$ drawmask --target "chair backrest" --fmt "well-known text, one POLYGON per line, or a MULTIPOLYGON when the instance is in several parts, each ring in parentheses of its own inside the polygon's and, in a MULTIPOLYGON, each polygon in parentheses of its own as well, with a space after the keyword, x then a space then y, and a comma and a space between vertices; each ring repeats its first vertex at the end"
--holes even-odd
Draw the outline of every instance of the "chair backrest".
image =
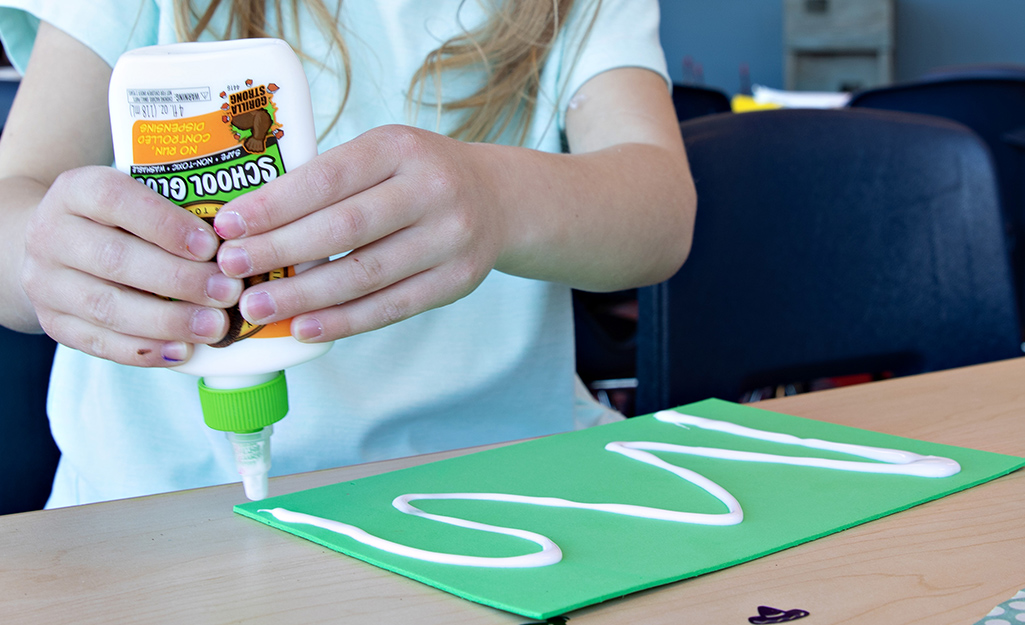
POLYGON ((0 376, 4 381, 6 389, 0 414, 0 515, 41 509, 49 496, 60 453, 51 436, 46 411, 46 399, 50 372, 56 343, 47 336, 22 334, 0 327, 0 376))
POLYGON ((637 414, 711 397, 737 401, 746 390, 825 377, 887 372, 897 376, 1019 356, 1015 305, 1002 234, 990 155, 976 135, 958 124, 933 117, 868 110, 791 110, 709 116, 681 124, 699 198, 691 257, 672 279, 639 291, 637 414))
MULTIPOLYGON (((59 456, 59 451, 51 436, 46 411, 46 399, 50 372, 56 343, 46 335, 25 335, 0 327, 0 379, 4 379, 7 390, 0 413, 0 515, 41 509, 49 496, 59 456)), ((19 84, 18 82, 0 80, 0 131, 4 125, 19 84)))
MULTIPOLYGON (((920 80, 855 93, 849 103, 850 107, 890 110, 934 115, 959 122, 977 133, 983 139, 993 155, 1003 214, 1005 232, 1020 307, 1025 303, 1025 185, 1021 182, 1025 169, 1025 67, 1010 65, 980 65, 955 68, 939 68, 920 80)), ((1025 339, 1025 326, 1020 332, 1025 339)))
POLYGON ((680 122, 702 116, 727 112, 731 111, 731 105, 729 97, 726 93, 714 88, 699 85, 683 84, 673 84, 672 96, 678 119, 680 122))
POLYGON ((0 80, 0 131, 4 126, 18 88, 20 83, 16 81, 0 80))
POLYGON ((988 78, 1010 79, 1019 80, 1025 79, 1025 64, 1007 63, 982 63, 978 64, 961 64, 935 67, 930 69, 919 78, 924 81, 937 81, 941 80, 973 78, 977 79, 988 78))

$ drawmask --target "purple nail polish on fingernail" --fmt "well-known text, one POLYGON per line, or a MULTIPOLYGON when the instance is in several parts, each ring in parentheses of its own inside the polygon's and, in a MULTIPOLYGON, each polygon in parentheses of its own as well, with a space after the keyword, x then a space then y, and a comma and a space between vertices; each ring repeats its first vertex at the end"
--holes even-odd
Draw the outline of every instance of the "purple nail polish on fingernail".
POLYGON ((173 363, 178 363, 182 362, 186 359, 188 348, 185 343, 176 341, 163 344, 161 348, 161 355, 166 362, 173 363))

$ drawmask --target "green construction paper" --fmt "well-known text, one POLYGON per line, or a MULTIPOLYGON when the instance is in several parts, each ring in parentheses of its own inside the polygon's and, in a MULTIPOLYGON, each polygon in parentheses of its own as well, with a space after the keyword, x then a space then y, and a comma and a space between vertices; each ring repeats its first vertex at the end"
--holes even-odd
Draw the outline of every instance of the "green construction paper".
POLYGON ((464 598, 534 619, 544 619, 612 598, 736 565, 975 486, 1025 466, 1025 459, 969 449, 931 443, 800 418, 718 400, 707 400, 678 408, 679 412, 802 437, 897 449, 952 458, 961 464, 961 472, 946 479, 853 473, 838 470, 721 460, 666 453, 655 454, 668 462, 697 471, 730 491, 743 506, 745 521, 735 526, 705 526, 634 518, 593 511, 546 508, 520 504, 474 501, 414 501, 424 511, 535 532, 550 538, 563 549, 563 561, 544 568, 498 569, 430 563, 387 553, 317 527, 282 523, 260 510, 278 507, 348 523, 380 537, 422 549, 491 557, 521 555, 538 551, 536 544, 515 538, 459 528, 403 514, 391 506, 392 499, 406 493, 490 492, 553 497, 596 503, 626 503, 684 511, 723 513, 727 507, 703 490, 672 474, 603 449, 611 441, 651 441, 789 455, 861 460, 847 455, 760 441, 660 422, 648 416, 521 443, 360 479, 235 506, 237 513, 464 598))

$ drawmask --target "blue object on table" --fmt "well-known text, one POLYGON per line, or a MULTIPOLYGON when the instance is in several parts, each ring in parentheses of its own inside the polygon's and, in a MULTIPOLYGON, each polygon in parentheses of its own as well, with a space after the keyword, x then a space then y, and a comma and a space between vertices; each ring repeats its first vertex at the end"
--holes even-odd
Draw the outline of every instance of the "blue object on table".
MULTIPOLYGON (((1012 64, 954 66, 935 69, 920 80, 856 92, 849 103, 849 107, 881 109, 935 115, 962 123, 981 136, 992 153, 995 164, 1003 213, 1005 233, 1014 275, 1019 306, 1025 306, 1025 184, 1022 177, 1025 172, 1025 66, 1012 64)), ((1025 324, 1019 333, 1025 340, 1025 324)))
POLYGON ((711 397, 735 401, 750 389, 852 374, 910 374, 1020 356, 1015 302, 1001 226, 995 182, 989 153, 976 135, 963 126, 936 117, 860 109, 824 110, 794 109, 703 117, 681 124, 699 199, 691 256, 671 280, 639 290, 637 414, 711 397))
POLYGON ((59 456, 59 452, 51 436, 46 411, 46 398, 51 365, 56 344, 49 336, 22 334, 0 327, 0 375, 5 387, 3 406, 0 410, 0 514, 6 514, 41 509, 49 496, 59 456))
POLYGON ((974 624, 976 625, 1012 625, 1018 623, 1025 622, 1025 590, 1021 590, 1010 599, 997 606, 985 617, 974 624))

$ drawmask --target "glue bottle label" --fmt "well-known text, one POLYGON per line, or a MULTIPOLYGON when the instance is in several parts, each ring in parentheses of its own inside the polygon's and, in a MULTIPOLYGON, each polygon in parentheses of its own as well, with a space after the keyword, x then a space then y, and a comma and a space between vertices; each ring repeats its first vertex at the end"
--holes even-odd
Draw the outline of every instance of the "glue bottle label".
MULTIPOLYGON (((128 89, 131 115, 135 118, 132 126, 133 158, 130 175, 174 203, 211 222, 221 207, 235 197, 266 184, 286 172, 278 144, 285 134, 278 120, 274 95, 280 88, 274 83, 256 85, 248 81, 227 87, 214 96, 210 88, 180 89, 128 89)), ((227 336, 212 347, 224 347, 244 338, 269 338, 289 336, 290 319, 263 326, 249 324, 236 307, 227 310, 231 323, 227 336)), ((294 268, 286 267, 245 279, 245 287, 295 274, 294 268)))

